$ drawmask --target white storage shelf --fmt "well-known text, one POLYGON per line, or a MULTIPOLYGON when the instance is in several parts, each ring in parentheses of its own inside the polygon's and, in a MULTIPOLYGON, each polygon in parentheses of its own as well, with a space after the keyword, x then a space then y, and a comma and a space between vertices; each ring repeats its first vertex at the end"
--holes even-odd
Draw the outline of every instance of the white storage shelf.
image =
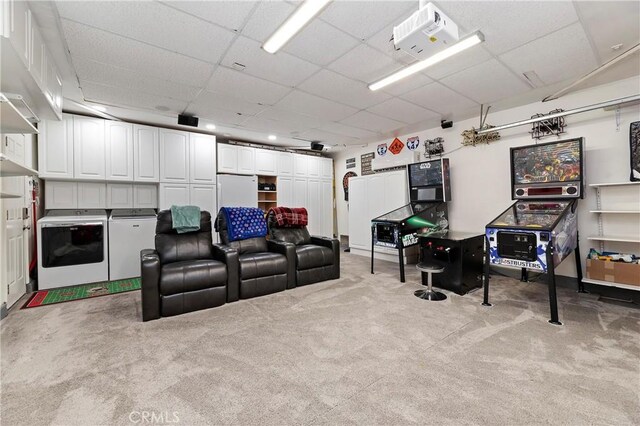
POLYGON ((628 181, 626 182, 603 183, 599 183, 591 184, 588 186, 595 188, 605 187, 622 186, 635 185, 639 185, 640 181, 628 181))
POLYGON ((636 237, 610 236, 602 235, 600 236, 590 236, 589 235, 588 240, 599 241, 619 242, 632 243, 640 243, 640 237, 636 237))
POLYGON ((14 194, 2 191, 1 189, 0 191, 0 198, 19 198, 22 196, 19 194, 14 194))
POLYGON ((640 214, 640 210, 591 210, 590 212, 592 213, 603 214, 640 214))
POLYGON ((19 176, 34 176, 38 174, 38 172, 32 169, 23 166, 15 162, 10 159, 5 155, 0 153, 0 177, 19 176))
POLYGON ((583 278, 583 282, 600 285, 605 286, 620 288, 631 290, 640 291, 640 286, 631 285, 627 284, 619 283, 612 282, 599 280, 588 278, 583 278))
POLYGON ((7 134, 37 134, 38 130, 22 115, 4 95, 0 95, 0 114, 1 120, 0 133, 7 134))

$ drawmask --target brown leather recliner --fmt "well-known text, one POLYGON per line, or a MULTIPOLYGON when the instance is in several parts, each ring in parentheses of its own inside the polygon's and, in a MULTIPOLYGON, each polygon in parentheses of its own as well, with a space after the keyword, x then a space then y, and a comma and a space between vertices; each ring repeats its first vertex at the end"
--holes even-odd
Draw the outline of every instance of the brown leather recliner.
POLYGON ((237 266, 238 286, 237 291, 229 293, 228 302, 256 297, 282 291, 295 286, 294 258, 295 254, 293 245, 274 241, 269 241, 264 237, 257 237, 234 241, 230 241, 227 224, 227 220, 221 209, 216 217, 215 230, 219 233, 221 244, 215 244, 221 249, 230 250, 237 253, 237 266))
POLYGON ((305 226, 293 227, 279 227, 275 217, 274 212, 270 210, 267 217, 268 230, 270 241, 276 241, 290 243, 295 245, 295 286, 301 286, 328 280, 340 278, 340 245, 338 239, 318 236, 311 236, 305 226))
POLYGON ((230 248, 214 247, 212 241, 211 214, 202 210, 199 231, 179 234, 172 227, 172 218, 170 210, 159 211, 157 218, 155 242, 156 249, 141 250, 142 308, 143 321, 157 319, 163 316, 171 316, 222 305, 228 300, 228 296, 237 293, 238 279, 238 253, 230 248))

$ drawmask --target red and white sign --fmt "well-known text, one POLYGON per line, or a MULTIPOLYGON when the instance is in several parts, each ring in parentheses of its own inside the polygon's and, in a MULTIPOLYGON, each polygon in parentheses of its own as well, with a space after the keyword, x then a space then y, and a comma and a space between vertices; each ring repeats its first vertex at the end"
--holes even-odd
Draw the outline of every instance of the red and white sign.
POLYGON ((403 142, 397 138, 395 138, 391 144, 388 149, 392 154, 397 155, 401 152, 404 147, 405 146, 403 142))

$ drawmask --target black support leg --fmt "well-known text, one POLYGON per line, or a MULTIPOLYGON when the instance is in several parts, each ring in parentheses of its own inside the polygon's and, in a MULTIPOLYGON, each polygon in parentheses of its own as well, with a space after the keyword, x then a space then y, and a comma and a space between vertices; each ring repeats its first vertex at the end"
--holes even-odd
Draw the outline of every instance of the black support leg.
POLYGON ((523 282, 528 282, 528 270, 525 268, 521 268, 521 277, 520 281, 523 282))
POLYGON ((489 241, 485 235, 485 251, 484 274, 484 281, 483 285, 484 289, 484 296, 482 306, 493 306, 489 301, 489 282, 490 254, 490 250, 489 241))
POLYGON ((371 274, 374 274, 374 246, 375 248, 374 239, 374 229, 372 225, 371 232, 371 274))
POLYGON ((582 260, 580 252, 579 243, 579 239, 577 235, 576 247, 574 251, 575 260, 577 273, 578 285, 578 293, 588 293, 584 287, 582 269, 582 260))
POLYGON ((556 325, 562 325, 558 317, 557 296, 556 292, 555 271, 555 267, 553 259, 553 247, 551 243, 547 247, 546 259, 547 261, 547 278, 549 293, 549 297, 551 320, 550 318, 549 323, 556 325))
POLYGON ((399 257, 400 278, 401 283, 405 283, 405 273, 404 262, 404 258, 403 253, 404 255, 404 250, 402 242, 402 240, 400 240, 398 249, 399 257))

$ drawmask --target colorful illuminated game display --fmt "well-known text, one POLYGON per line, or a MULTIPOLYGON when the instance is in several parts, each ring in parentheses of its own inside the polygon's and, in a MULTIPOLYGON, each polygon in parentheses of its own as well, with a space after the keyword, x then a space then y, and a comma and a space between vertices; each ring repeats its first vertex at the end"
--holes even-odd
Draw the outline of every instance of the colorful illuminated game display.
POLYGON ((400 281, 405 283, 404 264, 404 249, 419 243, 418 234, 430 232, 442 231, 448 229, 448 212, 446 202, 451 199, 449 173, 449 160, 445 158, 422 162, 407 165, 407 169, 410 197, 411 203, 375 218, 371 222, 372 241, 371 254, 371 273, 374 274, 374 246, 398 249, 399 256, 400 281))
POLYGON ((521 269, 521 281, 527 281, 529 270, 547 274, 552 324, 561 324, 558 318, 555 281, 555 268, 574 250, 580 291, 583 291, 578 238, 577 215, 577 199, 582 198, 584 174, 583 167, 583 138, 581 138, 515 148, 511 148, 511 175, 512 199, 518 200, 486 226, 486 255, 484 305, 490 306, 488 299, 489 287, 489 264, 521 269))

